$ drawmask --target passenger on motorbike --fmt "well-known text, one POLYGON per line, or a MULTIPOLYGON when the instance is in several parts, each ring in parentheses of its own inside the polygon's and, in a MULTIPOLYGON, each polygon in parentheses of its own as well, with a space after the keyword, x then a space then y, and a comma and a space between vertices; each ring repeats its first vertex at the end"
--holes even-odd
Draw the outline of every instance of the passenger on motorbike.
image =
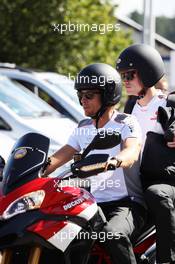
MULTIPOLYGON (((125 107, 125 112, 133 114, 137 119, 142 129, 143 143, 142 147, 143 153, 143 157, 141 165, 141 172, 143 175, 143 184, 146 189, 145 193, 146 199, 152 215, 153 215, 156 227, 157 237, 156 247, 157 263, 173 263, 170 261, 175 261, 175 186, 175 181, 169 180, 169 176, 167 176, 165 181, 166 167, 166 158, 168 160, 173 153, 171 148, 175 148, 175 137, 169 140, 170 142, 166 143, 162 135, 156 135, 159 134, 163 134, 169 127, 165 127, 168 120, 163 121, 164 117, 169 109, 166 109, 167 104, 166 95, 155 88, 155 84, 163 77, 165 72, 164 68, 164 64, 160 55, 155 49, 150 46, 143 44, 136 44, 125 49, 119 56, 117 61, 116 68, 119 72, 123 81, 127 93, 130 97, 125 107), (165 150, 168 155, 160 157, 159 153, 165 150), (163 174, 160 168, 161 164, 165 164, 163 170, 163 174), (155 146, 160 146, 161 150, 155 150, 155 146), (162 120, 162 122, 157 122, 157 114, 159 121, 162 120), (148 146, 149 148, 149 156, 148 153, 148 146), (148 131, 154 131, 148 133, 148 131), (152 143, 150 146, 150 140, 152 143), (167 145, 169 148, 167 151, 167 145)), ((174 113, 171 107, 171 112, 174 113)))
MULTIPOLYGON (((146 213, 142 190, 139 175, 139 164, 138 160, 140 149, 141 134, 139 125, 133 116, 118 112, 114 106, 120 101, 121 93, 121 80, 119 75, 116 70, 107 64, 100 63, 96 63, 87 66, 81 70, 77 77, 75 84, 79 101, 83 108, 86 116, 90 118, 81 121, 78 126, 70 137, 67 144, 50 157, 51 163, 46 169, 44 176, 48 175, 58 167, 72 159, 74 154, 84 149, 92 140, 98 132, 103 137, 104 132, 110 133, 115 130, 121 134, 121 143, 113 148, 104 151, 110 155, 108 165, 113 164, 117 168, 113 171, 109 171, 90 177, 91 185, 91 192, 94 196, 101 207, 107 219, 107 223, 104 227, 103 231, 106 235, 104 245, 110 255, 112 263, 135 264, 136 260, 134 255, 131 240, 136 238, 144 224, 145 217, 146 213)), ((103 153, 103 150, 94 150, 93 153, 103 153)))

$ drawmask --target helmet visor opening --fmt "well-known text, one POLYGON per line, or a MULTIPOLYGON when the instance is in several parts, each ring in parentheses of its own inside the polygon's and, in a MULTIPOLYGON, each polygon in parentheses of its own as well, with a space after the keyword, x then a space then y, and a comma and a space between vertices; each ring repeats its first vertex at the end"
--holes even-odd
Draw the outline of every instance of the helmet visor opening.
POLYGON ((101 92, 99 91, 92 91, 94 92, 90 91, 85 91, 87 92, 83 91, 79 91, 78 90, 77 95, 80 101, 84 98, 83 97, 88 100, 90 100, 94 99, 94 98, 97 94, 101 94, 101 92))
POLYGON ((122 81, 132 81, 135 77, 137 72, 135 71, 137 70, 129 70, 131 71, 121 72, 121 77, 122 81))

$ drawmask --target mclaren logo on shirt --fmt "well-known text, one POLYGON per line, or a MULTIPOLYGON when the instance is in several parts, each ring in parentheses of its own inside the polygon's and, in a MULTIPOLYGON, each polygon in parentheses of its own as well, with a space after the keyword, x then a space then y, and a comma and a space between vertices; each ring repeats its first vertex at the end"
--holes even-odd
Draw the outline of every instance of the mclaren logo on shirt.
POLYGON ((156 111, 153 117, 150 118, 150 120, 156 120, 157 118, 158 111, 156 111))

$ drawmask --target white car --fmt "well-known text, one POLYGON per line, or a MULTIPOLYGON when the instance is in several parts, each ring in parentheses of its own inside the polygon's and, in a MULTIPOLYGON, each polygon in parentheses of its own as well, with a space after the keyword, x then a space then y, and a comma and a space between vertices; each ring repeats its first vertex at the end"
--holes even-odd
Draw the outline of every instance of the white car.
POLYGON ((40 80, 46 81, 51 84, 57 86, 59 90, 60 90, 63 92, 75 102, 82 113, 83 113, 82 108, 79 104, 79 101, 77 96, 76 91, 74 88, 74 82, 73 80, 68 78, 67 76, 55 73, 56 72, 33 72, 37 78, 42 79, 40 80))
MULTIPOLYGON (((38 96, 45 100, 49 104, 53 107, 59 112, 70 118, 75 121, 78 122, 84 118, 83 111, 76 98, 75 102, 75 93, 73 85, 73 81, 70 80, 66 83, 62 83, 63 77, 60 80, 60 86, 53 84, 53 82, 49 81, 52 77, 46 78, 41 74, 34 72, 30 72, 26 70, 26 72, 19 69, 7 68, 2 68, 0 64, 0 74, 4 74, 12 80, 15 80, 23 85, 38 96), (74 97, 69 95, 74 93, 74 97)), ((54 78, 54 82, 56 84, 56 82, 54 78)), ((59 74, 57 77, 58 78, 59 74)))
MULTIPOLYGON (((4 76, 0 76, 0 132, 7 137, 9 137, 15 142, 20 137, 25 134, 29 132, 35 132, 40 133, 50 138, 50 143, 49 156, 59 149, 62 146, 66 143, 70 135, 74 129, 77 125, 76 123, 60 114, 54 109, 42 100, 28 90, 20 84, 13 81, 4 76)), ((54 176, 63 170, 66 169, 69 164, 66 165, 56 170, 56 172, 52 174, 54 176)), ((4 158, 8 158, 9 152, 6 153, 4 158)), ((10 144, 10 147, 12 144, 12 140, 10 144)))
POLYGON ((9 136, 15 140, 26 133, 33 131, 41 133, 47 136, 51 139, 53 144, 64 145, 75 127, 76 127, 76 123, 66 118, 61 115, 51 107, 29 91, 21 85, 17 83, 15 84, 10 80, 3 76, 0 76, 0 131, 9 136))
POLYGON ((0 133, 0 156, 2 156, 5 160, 6 162, 11 152, 12 148, 15 143, 15 141, 11 138, 7 136, 2 133, 0 133))

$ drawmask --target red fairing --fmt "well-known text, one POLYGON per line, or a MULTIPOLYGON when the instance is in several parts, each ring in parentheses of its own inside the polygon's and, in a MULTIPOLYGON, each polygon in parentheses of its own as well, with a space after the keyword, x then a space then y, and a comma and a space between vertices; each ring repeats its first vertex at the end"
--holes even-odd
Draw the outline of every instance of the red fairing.
MULTIPOLYGON (((45 190, 45 197, 43 202, 39 210, 45 214, 56 215, 78 215, 80 214, 91 205, 95 204, 95 200, 92 195, 85 190, 80 188, 70 187, 63 187, 58 189, 55 184, 55 178, 39 178, 20 187, 16 189, 7 195, 0 198, 0 214, 2 214, 10 204, 20 197, 28 193, 40 190, 45 190)), ((47 240, 66 226, 67 226, 68 222, 66 221, 50 221, 42 220, 27 228, 27 230, 36 233, 41 236, 47 240)))
POLYGON ((93 196, 83 189, 71 187, 63 187, 58 190, 55 185, 55 179, 51 178, 38 178, 26 184, 21 186, 8 194, 8 195, 0 197, 0 216, 4 212, 7 207, 14 201, 25 194, 39 190, 45 190, 45 197, 40 209, 42 212, 52 214, 73 214, 75 215, 79 213, 87 207, 95 202, 93 196))
POLYGON ((92 195, 85 190, 80 188, 68 187, 62 187, 56 194, 52 192, 47 191, 47 194, 42 204, 41 209, 42 212, 50 214, 73 215, 76 215, 80 213, 90 205, 96 202, 92 195), (49 203, 49 208, 48 206, 49 203))
POLYGON ((43 186, 47 185, 47 183, 51 180, 48 178, 38 178, 34 180, 25 184, 14 190, 8 194, 0 197, 0 215, 2 214, 9 205, 10 204, 20 197, 28 193, 43 189, 43 186))
MULTIPOLYGON (((83 189, 71 187, 62 187, 62 188, 58 190, 55 187, 53 191, 53 188, 54 180, 47 182, 43 189, 47 192, 45 193, 47 193, 40 209, 43 213, 54 215, 52 214, 59 215, 77 215, 79 214, 86 209, 86 208, 95 203, 93 196, 83 189)), ((28 228, 29 231, 34 232, 43 237, 47 240, 55 234, 59 232, 62 228, 66 226, 68 223, 67 221, 41 221, 33 225, 28 228)))
POLYGON ((47 240, 56 233, 60 230, 65 226, 66 226, 67 222, 61 221, 46 221, 42 220, 34 224, 27 228, 28 231, 32 232, 37 233, 41 236, 47 240))

